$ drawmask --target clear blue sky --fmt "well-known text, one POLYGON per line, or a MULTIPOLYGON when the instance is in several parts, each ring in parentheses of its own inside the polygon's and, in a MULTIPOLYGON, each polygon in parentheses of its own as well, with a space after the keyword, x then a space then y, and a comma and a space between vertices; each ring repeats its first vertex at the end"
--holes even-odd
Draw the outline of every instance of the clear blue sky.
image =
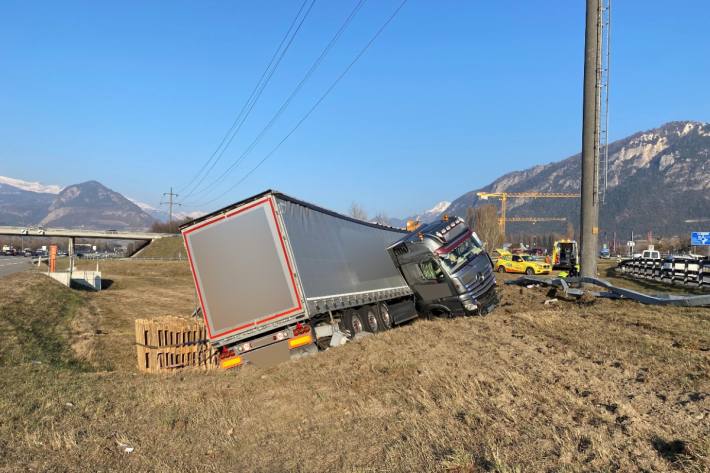
MULTIPOLYGON (((542 2, 447 2, 410 0, 369 50, 300 129, 267 162, 225 198, 197 208, 208 211, 271 187, 343 212, 355 200, 371 214, 382 210, 391 216, 403 217, 488 183, 505 172, 568 157, 580 149, 584 2, 565 0, 542 2)), ((186 184, 211 154, 234 119, 302 2, 242 1, 2 2, 0 31, 0 175, 63 185, 95 179, 124 194, 155 205, 163 191, 186 184)), ((612 139, 678 119, 710 120, 710 2, 699 0, 678 1, 614 1, 611 112, 612 139)), ((318 0, 257 106, 216 169, 220 170, 237 158, 289 93, 356 3, 318 0)), ((244 175, 288 132, 398 5, 399 1, 369 0, 322 65, 264 139, 213 196, 244 175)), ((198 205, 210 197, 195 196, 198 205)))

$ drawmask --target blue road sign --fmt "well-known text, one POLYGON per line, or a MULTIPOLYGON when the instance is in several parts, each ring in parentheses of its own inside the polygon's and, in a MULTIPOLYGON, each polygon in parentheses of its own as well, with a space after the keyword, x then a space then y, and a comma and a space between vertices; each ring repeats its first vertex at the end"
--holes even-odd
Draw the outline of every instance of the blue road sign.
POLYGON ((691 232, 691 245, 696 246, 710 246, 710 232, 691 232))

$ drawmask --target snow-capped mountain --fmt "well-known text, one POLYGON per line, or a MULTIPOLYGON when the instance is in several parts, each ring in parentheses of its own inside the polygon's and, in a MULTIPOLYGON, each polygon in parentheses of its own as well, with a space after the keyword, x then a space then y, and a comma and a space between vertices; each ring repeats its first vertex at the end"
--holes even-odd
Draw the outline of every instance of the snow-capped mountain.
POLYGON ((155 219, 125 197, 95 181, 90 181, 65 187, 47 185, 10 178, 4 178, 0 183, 0 225, 41 225, 51 227, 88 228, 101 229, 148 229, 155 219))
POLYGON ((401 219, 397 218, 389 218, 389 224, 396 227, 405 227, 408 220, 414 220, 423 223, 430 223, 447 210, 450 206, 452 202, 445 201, 441 201, 429 209, 419 214, 401 219))
POLYGON ((26 191, 39 193, 58 194, 63 188, 63 186, 57 185, 46 185, 39 182, 29 181, 2 176, 0 176, 0 184, 4 184, 26 191))
POLYGON ((429 223, 437 218, 441 214, 445 212, 450 206, 452 202, 445 201, 441 201, 433 207, 422 214, 421 215, 417 215, 414 219, 419 221, 423 223, 429 223))
MULTIPOLYGON (((128 197, 129 200, 135 204, 145 212, 160 221, 165 222, 169 221, 169 214, 167 208, 157 208, 150 204, 128 197)), ((192 219, 197 218, 205 214, 206 212, 198 210, 189 212, 179 211, 174 210, 173 215, 173 219, 180 220, 189 218, 192 219)))

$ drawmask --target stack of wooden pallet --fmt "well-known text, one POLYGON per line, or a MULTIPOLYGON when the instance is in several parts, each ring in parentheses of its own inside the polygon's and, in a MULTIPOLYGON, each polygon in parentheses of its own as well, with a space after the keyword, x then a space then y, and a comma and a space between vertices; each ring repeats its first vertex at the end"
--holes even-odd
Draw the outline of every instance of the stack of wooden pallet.
POLYGON ((213 369, 218 367, 218 359, 216 349, 211 346, 207 339, 206 329, 201 321, 173 316, 166 316, 153 319, 137 319, 135 323, 137 364, 140 371, 149 372, 168 372, 186 368, 213 369))

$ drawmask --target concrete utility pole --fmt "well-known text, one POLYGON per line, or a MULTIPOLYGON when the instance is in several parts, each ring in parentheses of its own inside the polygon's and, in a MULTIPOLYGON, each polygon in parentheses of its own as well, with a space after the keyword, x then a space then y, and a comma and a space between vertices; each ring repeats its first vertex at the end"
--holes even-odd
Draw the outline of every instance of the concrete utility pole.
MULTIPOLYGON (((178 197, 178 194, 174 193, 173 194, 173 189, 171 186, 170 191, 171 192, 165 193, 163 193, 163 196, 168 196, 169 198, 167 204, 169 207, 169 224, 172 224, 173 216, 173 206, 176 205, 180 205, 182 204, 175 203, 173 199, 174 197, 178 197)), ((165 205, 167 203, 161 202, 161 205, 165 205)))
POLYGON ((601 33, 600 0, 586 0, 585 62, 584 66, 583 108, 581 191, 581 266, 580 271, 582 277, 596 277, 597 270, 598 220, 599 213, 598 170, 598 129, 599 112, 598 107, 600 90, 598 80, 598 74, 601 33))

